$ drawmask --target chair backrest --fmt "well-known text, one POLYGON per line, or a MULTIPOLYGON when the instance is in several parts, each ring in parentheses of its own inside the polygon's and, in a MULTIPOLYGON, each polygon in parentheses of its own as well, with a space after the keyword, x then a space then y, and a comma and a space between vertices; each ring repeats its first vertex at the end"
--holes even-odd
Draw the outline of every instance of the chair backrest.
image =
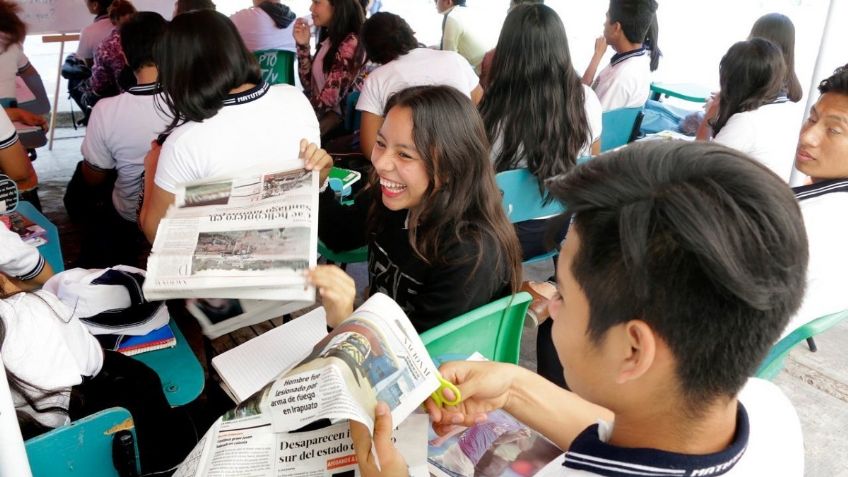
POLYGON ((533 298, 528 292, 521 292, 516 295, 505 297, 470 311, 422 333, 421 338, 429 354, 433 357, 456 354, 469 356, 477 351, 490 360, 518 364, 521 339, 526 312, 533 298))
POLYGON ((285 50, 262 50, 254 52, 260 67, 263 80, 267 83, 272 84, 276 84, 285 83, 291 85, 295 85, 295 72, 294 67, 295 55, 293 52, 285 50))
POLYGON ((344 120, 344 126, 347 131, 355 131, 360 128, 361 120, 361 111, 355 109, 360 95, 360 91, 352 91, 345 97, 344 120))
MULTIPOLYGON (((115 407, 101 411, 26 441, 25 445, 33 477, 60 477, 69 476, 92 477, 121 477, 113 464, 113 437, 118 431, 127 430, 135 434, 132 415, 124 408, 115 407)), ((140 471, 137 445, 134 444, 136 471, 140 471)))
POLYGON ((634 137, 634 130, 638 129, 636 124, 642 110, 641 106, 634 108, 623 108, 607 111, 602 114, 601 152, 625 145, 631 141, 634 137))
POLYGON ((169 323, 177 342, 175 347, 156 350, 134 355, 133 358, 142 362, 155 371, 161 380, 163 391, 169 403, 173 407, 181 406, 190 403, 202 393, 205 382, 204 370, 175 321, 171 319, 169 323))
POLYGON ((808 322, 800 326, 780 340, 773 346, 754 376, 764 379, 774 379, 780 372, 783 367, 784 361, 792 349, 798 344, 810 338, 831 328, 848 317, 848 309, 843 311, 821 317, 808 322))
POLYGON ((503 196, 502 202, 507 216, 511 223, 515 223, 530 220, 545 218, 560 214, 566 209, 558 200, 553 200, 546 204, 539 188, 539 184, 535 176, 527 169, 516 169, 497 173, 496 178, 498 186, 502 192, 503 196))

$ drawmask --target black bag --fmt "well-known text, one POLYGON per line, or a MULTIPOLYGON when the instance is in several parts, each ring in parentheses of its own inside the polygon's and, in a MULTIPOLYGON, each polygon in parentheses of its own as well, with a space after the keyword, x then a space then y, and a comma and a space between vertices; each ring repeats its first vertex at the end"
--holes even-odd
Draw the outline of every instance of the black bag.
POLYGON ((109 207, 113 207, 111 200, 114 183, 117 177, 116 171, 112 170, 105 181, 99 185, 93 186, 86 183, 83 177, 83 161, 80 161, 77 165, 72 177, 67 186, 63 199, 67 213, 72 222, 83 223, 90 219, 96 221, 100 218, 104 217, 109 207))
POLYGON ((61 69, 61 76, 66 79, 71 80, 83 80, 89 78, 91 75, 91 69, 86 65, 85 61, 77 57, 73 54, 69 54, 65 59, 61 69))

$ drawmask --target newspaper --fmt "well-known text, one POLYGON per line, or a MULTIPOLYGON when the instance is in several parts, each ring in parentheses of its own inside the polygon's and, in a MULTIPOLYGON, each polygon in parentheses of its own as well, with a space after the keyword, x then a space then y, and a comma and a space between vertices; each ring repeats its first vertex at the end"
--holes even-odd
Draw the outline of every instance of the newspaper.
MULTIPOLYGON (((404 422, 439 385, 435 367, 417 333, 400 307, 386 295, 376 294, 355 311, 350 317, 323 338, 275 379, 221 418, 207 433, 178 470, 176 476, 289 476, 356 475, 340 473, 342 464, 355 468, 355 459, 344 426, 349 419, 363 423, 373 432, 374 410, 378 401, 387 402, 394 422, 404 429, 404 422), (319 420, 328 420, 335 425, 306 433, 296 431, 319 420)), ((424 428, 398 440, 421 441, 424 459, 419 461, 422 475, 426 476, 426 416, 424 428)))
POLYGON ((204 335, 210 339, 214 339, 232 332, 238 329, 273 319, 303 308, 305 304, 299 301, 289 302, 282 302, 270 300, 248 300, 213 298, 194 298, 186 300, 186 307, 190 314, 196 318, 204 335))
POLYGON ((246 171, 237 177, 208 179, 183 185, 176 191, 174 204, 160 223, 148 263, 144 292, 148 299, 197 298, 265 299, 300 303, 305 306, 314 302, 315 289, 307 284, 304 271, 317 262, 317 247, 318 173, 304 169, 278 170, 265 168, 246 171))

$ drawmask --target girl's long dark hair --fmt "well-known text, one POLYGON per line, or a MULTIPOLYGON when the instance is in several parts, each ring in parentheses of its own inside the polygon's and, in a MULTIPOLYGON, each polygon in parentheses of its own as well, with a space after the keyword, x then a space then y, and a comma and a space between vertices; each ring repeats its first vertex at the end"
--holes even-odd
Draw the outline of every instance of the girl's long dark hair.
POLYGON ((247 49, 234 25, 225 15, 212 10, 198 10, 175 16, 154 48, 154 58, 159 70, 159 82, 163 91, 162 100, 165 111, 173 120, 165 132, 169 132, 179 125, 190 121, 199 122, 217 115, 230 91, 247 83, 259 84, 261 80, 260 70, 255 58, 247 49))
POLYGON ((777 99, 783 91, 785 72, 782 52, 779 47, 767 40, 760 38, 754 38, 750 40, 735 43, 722 58, 720 65, 720 85, 721 89, 718 114, 713 125, 714 134, 718 134, 733 114, 754 110, 777 99))
MULTIPOLYGON (((500 257, 484 256, 484 247, 478 246, 477 265, 483 260, 497 260, 500 265, 499 274, 507 277, 513 292, 517 292, 521 282, 521 252, 515 232, 505 214, 489 157, 489 146, 481 118, 468 97, 449 86, 420 86, 405 89, 392 96, 385 107, 385 116, 393 108, 410 108, 413 124, 413 141, 429 175, 430 182, 419 206, 409 210, 408 222, 409 242, 415 253, 424 261, 431 264, 441 264, 449 249, 456 244, 470 241, 479 245, 486 240, 495 241, 500 257)), ((370 179, 373 200, 369 216, 369 234, 378 233, 389 210, 382 204, 379 178, 373 168, 370 179)))
MULTIPOLYGON (((53 406, 41 407, 40 403, 46 399, 56 397, 62 393, 63 389, 49 391, 34 385, 19 377, 9 370, 5 369, 6 376, 10 390, 21 397, 28 406, 37 412, 55 412, 67 415, 67 410, 59 406, 53 406)), ((16 409, 17 418, 24 439, 30 439, 50 429, 38 421, 29 413, 16 409)), ((5 322, 0 317, 0 350, 5 339, 6 333, 5 322)), ((0 299, 6 299, 18 293, 7 293, 0 283, 0 299)))
POLYGON ((794 102, 799 102, 803 95, 803 91, 794 67, 795 37, 795 27, 791 20, 785 15, 778 13, 770 13, 759 18, 754 24, 749 35, 749 39, 757 37, 771 41, 782 50, 786 70, 784 82, 788 98, 794 102))
POLYGON ((26 35, 26 24, 19 18, 20 6, 12 0, 0 0, 0 52, 4 52, 10 45, 23 42, 26 35))
POLYGON ((551 8, 541 4, 525 4, 514 7, 505 20, 494 55, 491 82, 479 107, 489 140, 493 142, 502 137, 502 148, 494 159, 495 168, 498 172, 517 168, 521 159, 526 160, 528 169, 538 178, 541 190, 546 179, 569 171, 575 164, 579 152, 590 145, 591 133, 584 106, 585 96, 584 89, 571 61, 565 29, 559 17, 551 8))
POLYGON ((323 69, 325 73, 331 69, 340 45, 348 35, 352 33, 358 35, 365 20, 365 13, 359 0, 328 0, 334 9, 331 24, 320 29, 319 36, 319 42, 322 42, 329 37, 330 47, 326 55, 323 60, 323 69))

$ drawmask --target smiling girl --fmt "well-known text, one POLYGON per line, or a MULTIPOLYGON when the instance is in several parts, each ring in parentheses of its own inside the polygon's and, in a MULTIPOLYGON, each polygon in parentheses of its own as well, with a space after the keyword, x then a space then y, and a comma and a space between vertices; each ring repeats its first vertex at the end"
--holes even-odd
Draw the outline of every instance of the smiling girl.
MULTIPOLYGON (((340 206, 330 190, 321 195, 318 235, 331 250, 349 250, 368 244, 370 293, 383 292, 399 303, 419 332, 423 331, 516 290, 521 280, 520 249, 515 234, 504 213, 489 158, 489 147, 481 119, 469 99, 453 88, 442 86, 427 86, 404 89, 389 100, 372 155, 373 170, 369 186, 359 194, 351 207, 340 206)), ((338 323, 352 311, 355 291, 352 280, 337 267, 318 267, 310 276, 322 296, 330 325, 338 323)))

